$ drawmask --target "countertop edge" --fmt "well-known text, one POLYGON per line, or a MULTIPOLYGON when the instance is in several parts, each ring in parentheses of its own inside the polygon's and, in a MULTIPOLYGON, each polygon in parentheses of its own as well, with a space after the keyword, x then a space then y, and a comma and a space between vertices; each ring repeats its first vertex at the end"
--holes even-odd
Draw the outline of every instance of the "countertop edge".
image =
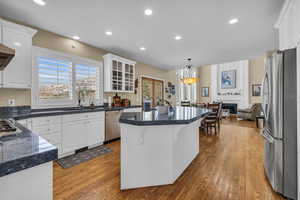
MULTIPOLYGON (((51 144, 42 137, 36 134, 18 123, 16 123, 16 126, 23 132, 18 134, 20 135, 13 136, 15 141, 25 136, 21 134, 25 134, 29 136, 30 137, 37 137, 40 139, 38 140, 43 140, 44 144, 48 145, 47 149, 45 149, 42 151, 33 153, 29 155, 20 155, 19 157, 15 158, 8 159, 4 161, 0 162, 0 177, 1 177, 21 171, 30 168, 49 162, 53 161, 58 159, 58 148, 51 144)), ((6 138, 4 137, 4 139, 8 139, 6 138)))
POLYGON ((33 112, 26 114, 20 114, 13 117, 16 120, 21 120, 31 118, 43 117, 48 116, 58 116, 63 115, 78 114, 83 113, 102 112, 106 112, 122 110, 127 109, 136 108, 140 108, 143 106, 131 106, 129 107, 108 107, 92 109, 73 110, 70 110, 62 111, 58 109, 57 108, 57 112, 53 112, 52 108, 49 112, 46 111, 42 113, 37 112, 33 112))
POLYGON ((0 177, 2 177, 11 174, 30 168, 49 162, 51 162, 58 159, 58 150, 59 149, 55 148, 54 149, 28 156, 22 157, 23 158, 18 158, 14 160, 8 161, 4 163, 0 164, 0 177))
POLYGON ((188 120, 169 120, 151 121, 144 121, 128 120, 120 118, 119 122, 125 124, 133 125, 138 126, 150 126, 167 125, 180 125, 189 124, 202 118, 209 114, 209 112, 205 113, 204 113, 199 116, 196 117, 188 120))

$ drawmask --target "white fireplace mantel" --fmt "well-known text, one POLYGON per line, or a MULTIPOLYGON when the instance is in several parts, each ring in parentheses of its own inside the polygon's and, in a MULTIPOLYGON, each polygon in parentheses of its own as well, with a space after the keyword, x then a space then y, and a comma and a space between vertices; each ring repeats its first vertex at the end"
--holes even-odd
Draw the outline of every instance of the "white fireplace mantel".
POLYGON ((238 108, 248 108, 249 106, 250 101, 249 96, 249 61, 247 60, 242 60, 242 61, 220 64, 212 65, 211 72, 211 89, 212 101, 222 101, 225 103, 234 103, 238 104, 238 108), (228 71, 231 70, 236 70, 236 88, 232 89, 222 89, 221 86, 221 75, 222 71, 228 71), (237 93, 241 94, 239 95, 231 95, 232 92, 232 94, 237 93), (229 95, 226 93, 230 93, 229 95))

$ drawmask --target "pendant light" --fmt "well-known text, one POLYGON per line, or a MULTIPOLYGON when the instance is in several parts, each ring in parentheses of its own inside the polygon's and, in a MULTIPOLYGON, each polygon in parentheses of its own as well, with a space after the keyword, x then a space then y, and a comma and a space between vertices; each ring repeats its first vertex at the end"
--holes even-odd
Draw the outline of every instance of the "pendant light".
POLYGON ((182 77, 180 80, 185 84, 191 85, 197 82, 198 80, 198 78, 194 75, 191 62, 192 59, 190 58, 188 58, 188 62, 186 66, 183 68, 183 72, 182 77))

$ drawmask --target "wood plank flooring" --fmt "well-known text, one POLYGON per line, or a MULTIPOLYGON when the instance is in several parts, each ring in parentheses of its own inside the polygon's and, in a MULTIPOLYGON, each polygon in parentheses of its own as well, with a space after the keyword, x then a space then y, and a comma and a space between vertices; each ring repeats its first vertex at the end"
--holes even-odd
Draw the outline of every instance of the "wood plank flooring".
POLYGON ((225 120, 222 124, 220 136, 216 136, 201 134, 200 141, 200 153, 192 163, 175 183, 176 184, 162 186, 120 191, 120 145, 119 141, 106 145, 113 149, 113 153, 108 154, 97 158, 69 169, 62 169, 58 164, 54 163, 54 200, 127 200, 280 200, 284 198, 272 191, 265 177, 263 167, 263 141, 258 131, 255 127, 255 123, 251 122, 229 120, 225 120))

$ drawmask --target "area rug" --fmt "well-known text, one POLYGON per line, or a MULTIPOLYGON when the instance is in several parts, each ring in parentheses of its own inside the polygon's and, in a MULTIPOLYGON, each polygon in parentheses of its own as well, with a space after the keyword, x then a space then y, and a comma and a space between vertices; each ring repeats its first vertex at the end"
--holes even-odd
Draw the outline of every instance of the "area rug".
POLYGON ((72 167, 79 164, 90 160, 99 156, 101 156, 111 152, 113 151, 109 148, 104 146, 100 146, 98 147, 97 147, 83 151, 73 155, 62 158, 58 160, 57 161, 61 167, 65 169, 68 168, 72 167))

